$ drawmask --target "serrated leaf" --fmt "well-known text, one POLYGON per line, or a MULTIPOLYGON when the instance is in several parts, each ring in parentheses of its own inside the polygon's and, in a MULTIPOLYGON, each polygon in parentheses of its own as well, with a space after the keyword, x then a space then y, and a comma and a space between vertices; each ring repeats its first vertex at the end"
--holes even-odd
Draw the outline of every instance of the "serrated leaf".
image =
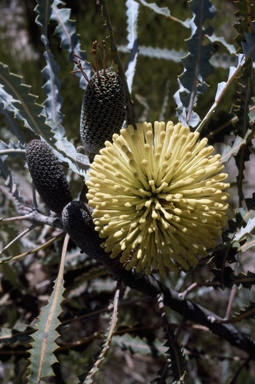
POLYGON ((250 302, 250 304, 246 306, 237 314, 236 314, 227 321, 232 324, 240 321, 245 320, 251 319, 255 317, 255 302, 250 302))
POLYGON ((237 78, 238 85, 235 97, 235 103, 233 106, 233 111, 236 115, 238 119, 235 125, 236 130, 238 134, 242 137, 244 137, 247 131, 250 127, 250 121, 249 114, 250 104, 252 104, 252 98, 254 95, 254 78, 252 61, 249 58, 245 63, 242 69, 241 76, 237 78))
POLYGON ((40 383, 42 378, 45 377, 54 376, 54 374, 51 367, 57 360, 54 352, 58 346, 55 341, 59 335, 56 329, 60 323, 58 317, 62 311, 60 304, 64 298, 62 296, 64 292, 63 280, 61 286, 56 279, 54 289, 50 297, 49 302, 44 309, 40 317, 40 322, 38 326, 38 330, 32 336, 34 340, 32 343, 31 357, 30 358, 31 361, 29 381, 30 384, 36 384, 40 383))
POLYGON ((50 19, 57 22, 57 26, 55 30, 55 34, 61 39, 61 45, 69 54, 69 61, 73 62, 73 54, 81 55, 80 43, 80 39, 76 33, 75 21, 70 19, 71 13, 71 9, 64 7, 65 3, 60 0, 54 0, 52 6, 52 11, 50 19))
POLYGON ((233 241, 240 241, 242 239, 247 235, 245 234, 249 234, 254 230, 255 224, 255 217, 253 218, 248 220, 248 221, 245 227, 241 228, 239 232, 235 235, 233 241))
POLYGON ((235 14, 237 20, 234 26, 238 32, 238 34, 235 38, 236 42, 242 47, 242 43, 245 41, 245 37, 244 33, 252 33, 251 23, 255 18, 255 2, 252 0, 246 1, 248 0, 236 0, 235 3, 237 10, 235 14))
POLYGON ((57 152, 56 154, 60 161, 69 165, 69 168, 74 172, 84 177, 85 177, 85 173, 89 166, 89 161, 87 157, 77 152, 76 149, 73 144, 64 137, 58 140, 55 145, 54 148, 56 148, 57 152))
MULTIPOLYGON (((234 220, 235 220, 236 227, 234 231, 235 234, 239 232, 236 232, 242 227, 248 224, 249 221, 255 218, 255 198, 254 193, 252 197, 253 198, 248 198, 243 201, 242 206, 243 207, 236 208, 235 211, 236 216, 234 220)), ((247 241, 249 236, 249 238, 250 246, 248 246, 247 242, 241 246, 240 247, 241 250, 245 251, 247 246, 247 249, 252 246, 252 239, 253 235, 248 233, 247 233, 246 237, 247 241)))
POLYGON ((224 148, 222 153, 221 162, 224 163, 229 161, 229 160, 232 156, 236 156, 242 146, 246 144, 246 139, 244 138, 245 139, 240 138, 242 137, 236 136, 235 140, 231 148, 229 145, 224 145, 224 148))
POLYGON ((32 343, 32 347, 30 360, 31 360, 29 383, 34 384, 40 383, 41 379, 45 377, 53 376, 54 374, 51 367, 57 360, 54 354, 54 352, 58 346, 55 341, 59 335, 56 329, 60 324, 58 317, 62 311, 61 304, 63 297, 64 290, 63 281, 56 279, 53 291, 50 297, 49 302, 43 310, 40 316, 40 320, 37 331, 32 336, 34 340, 32 343))
MULTIPOLYGON (((71 9, 65 7, 65 3, 60 0, 54 0, 52 6, 52 11, 51 15, 50 20, 57 22, 57 26, 55 30, 55 34, 59 37, 61 41, 61 46, 69 53, 68 58, 70 62, 73 62, 75 54, 81 58, 83 68, 86 73, 87 77, 90 78, 91 69, 90 65, 86 61, 86 57, 85 52, 81 50, 80 43, 80 39, 76 32, 76 22, 70 19, 71 13, 71 9)), ((80 71, 74 73, 80 78, 80 86, 82 89, 86 89, 87 84, 85 80, 80 71)), ((78 69, 74 64, 74 70, 78 69)))
POLYGON ((247 273, 241 272, 240 274, 236 275, 231 267, 230 268, 229 266, 224 268, 223 272, 222 269, 215 269, 211 270, 215 277, 212 282, 216 281, 224 285, 224 287, 232 288, 234 286, 232 285, 241 286, 247 289, 251 289, 254 286, 255 282, 255 274, 249 271, 247 273))
POLYGON ((202 134, 203 136, 208 138, 208 144, 213 146, 215 142, 218 143, 224 143, 225 137, 226 136, 234 136, 235 130, 235 128, 233 122, 235 116, 233 113, 229 113, 224 111, 220 111, 222 112, 217 113, 214 118, 210 120, 208 125, 204 127, 202 134))
POLYGON ((255 273, 248 271, 247 273, 241 272, 240 274, 236 275, 234 275, 232 279, 233 279, 233 283, 237 285, 242 285, 244 288, 249 289, 254 285, 255 285, 255 273))
POLYGON ((105 356, 110 346, 113 336, 113 334, 116 328, 118 317, 118 313, 119 293, 119 289, 117 289, 115 293, 113 305, 113 313, 112 313, 110 325, 107 333, 105 342, 103 343, 101 352, 99 353, 95 363, 88 373, 86 377, 83 381, 80 382, 80 384, 89 384, 93 383, 93 378, 95 374, 99 371, 99 367, 105 358, 105 356))
POLYGON ((213 44, 217 43, 221 45, 225 48, 226 48, 229 53, 230 54, 232 55, 236 53, 236 49, 234 45, 232 44, 228 44, 225 39, 224 37, 219 37, 215 35, 215 33, 210 34, 212 35, 207 35, 208 40, 213 44))
POLYGON ((197 132, 201 132, 206 123, 207 123, 213 114, 214 114, 217 107, 221 101, 223 97, 228 90, 231 83, 234 81, 241 70, 242 69, 245 62, 243 55, 239 54, 238 56, 238 60, 237 67, 231 66, 229 69, 229 73, 227 82, 222 82, 218 83, 214 102, 213 104, 199 125, 196 130, 197 132))
MULTIPOLYGON (((156 48, 145 46, 140 46, 139 44, 139 55, 142 56, 151 57, 149 58, 163 59, 175 62, 177 63, 182 61, 180 60, 188 53, 183 50, 172 50, 156 48)), ((120 46, 120 52, 122 46, 120 46)))
POLYGON ((253 22, 251 22, 251 33, 245 32, 244 30, 245 42, 242 42, 242 45, 243 51, 246 57, 250 57, 254 63, 255 61, 255 23, 253 22))
MULTIPOLYGON (((225 81, 220 82, 222 83, 218 83, 217 88, 217 89, 215 97, 216 100, 219 99, 220 95, 225 91, 227 84, 227 82, 225 81)), ((228 81, 229 81, 235 77, 236 71, 236 67, 232 66, 229 69, 228 77, 228 81)), ((240 60, 241 62, 242 55, 239 55, 239 58, 238 65, 240 65, 240 60)))
MULTIPOLYGON (((183 378, 186 374, 186 362, 182 347, 177 340, 175 333, 171 328, 168 321, 164 307, 164 298, 163 294, 158 294, 158 303, 164 329, 164 339, 165 341, 164 346, 168 347, 167 353, 168 359, 168 367, 171 368, 173 380, 183 383, 183 378)), ((170 375, 165 374, 165 379, 170 375)), ((155 384, 158 382, 154 380, 155 384)))
POLYGON ((41 27, 42 31, 42 34, 46 36, 48 35, 47 31, 48 27, 48 23, 50 18, 51 10, 51 6, 53 2, 53 0, 36 0, 37 4, 35 11, 38 15, 35 20, 37 24, 41 27))
POLYGON ((202 43, 205 36, 213 33, 212 28, 209 27, 205 28, 204 25, 205 21, 214 17, 216 10, 211 4, 210 0, 194 0, 189 3, 193 16, 189 23, 191 35, 186 44, 189 53, 183 59, 184 70, 179 79, 179 89, 174 96, 177 106, 177 115, 179 120, 185 125, 189 125, 193 127, 198 124, 198 116, 194 111, 197 101, 197 95, 206 93, 207 87, 205 80, 212 71, 212 67, 209 61, 213 51, 213 47, 210 43, 206 45, 202 43))
POLYGON ((51 8, 53 0, 49 1, 49 0, 41 2, 37 0, 38 5, 36 6, 35 10, 38 14, 36 19, 36 23, 41 27, 42 31, 41 40, 44 45, 45 49, 44 56, 46 63, 46 65, 41 72, 46 80, 46 82, 43 87, 44 90, 47 96, 47 98, 44 103, 44 112, 47 117, 47 120, 50 120, 53 130, 59 134, 63 136, 65 132, 64 128, 60 125, 63 119, 61 111, 62 104, 63 100, 60 94, 60 81, 57 76, 59 68, 50 50, 47 35, 47 28, 48 24, 51 14, 51 8))
POLYGON ((54 134, 51 130, 51 127, 45 123, 45 117, 41 115, 42 111, 42 106, 36 104, 37 96, 30 94, 30 86, 22 83, 22 77, 11 73, 9 73, 8 66, 0 62, 0 81, 2 85, 0 88, 0 103, 3 107, 14 115, 14 117, 22 121, 25 127, 28 128, 49 142, 54 141, 54 134))
POLYGON ((21 132, 16 121, 14 121, 12 117, 6 109, 5 111, 1 105, 0 108, 0 115, 1 113, 4 117, 6 125, 9 127, 10 131, 13 135, 17 137, 17 138, 20 142, 24 143, 26 142, 24 134, 21 132))
POLYGON ((52 368, 52 366, 57 360, 54 354, 54 352, 58 346, 55 341, 59 335, 56 329, 60 324, 58 317, 62 313, 61 302, 63 301, 64 285, 63 277, 66 252, 69 237, 66 236, 63 247, 61 261, 57 278, 54 282, 54 287, 48 303, 43 309, 37 325, 37 331, 32 336, 34 340, 31 344, 32 346, 30 359, 31 363, 30 368, 30 374, 28 378, 29 384, 40 384, 42 379, 54 375, 52 368))
POLYGON ((166 7, 163 8, 158 6, 156 3, 148 3, 147 1, 143 0, 136 0, 138 1, 143 5, 149 8, 155 12, 156 13, 162 15, 179 23, 184 26, 184 27, 189 28, 189 21, 191 20, 187 19, 186 21, 182 21, 178 19, 171 16, 171 14, 170 10, 166 7))
MULTIPOLYGON (((254 88, 255 84, 254 77, 254 72, 252 60, 249 57, 246 61, 242 69, 241 75, 238 79, 238 85, 235 97, 235 103, 233 106, 233 111, 236 115, 237 121, 235 124, 235 132, 242 137, 246 136, 247 131, 251 126, 249 113, 252 102, 252 98, 254 95, 254 88)), ((250 158, 250 153, 249 148, 252 147, 252 143, 249 141, 247 145, 243 146, 241 150, 235 158, 236 165, 238 170, 237 181, 237 189, 240 202, 244 199, 243 185, 243 181, 245 177, 244 172, 245 168, 245 164, 250 158)))
POLYGON ((0 159, 0 175, 5 181, 5 185, 10 191, 10 192, 13 196, 19 203, 24 204, 24 202, 20 192, 18 189, 11 172, 8 167, 7 164, 2 161, 1 156, 0 159))
POLYGON ((17 155, 25 158, 25 151, 26 145, 19 142, 15 143, 11 140, 10 140, 9 144, 7 144, 1 140, 0 141, 0 154, 2 161, 5 161, 6 158, 9 157, 15 158, 17 155))
POLYGON ((138 55, 138 43, 137 26, 139 9, 139 5, 136 1, 132 0, 126 0, 126 5, 125 3, 127 9, 126 13, 127 17, 127 30, 128 34, 127 38, 128 42, 127 48, 130 52, 130 56, 126 72, 125 73, 127 81, 128 89, 131 94, 132 88, 133 80, 135 72, 137 59, 138 55))
POLYGON ((46 83, 42 86, 48 98, 44 101, 44 112, 47 116, 47 120, 50 120, 51 124, 54 124, 54 131, 61 132, 63 137, 65 133, 64 128, 60 125, 63 120, 63 116, 61 110, 63 99, 60 94, 60 81, 57 76, 59 68, 49 48, 48 40, 46 36, 42 34, 41 39, 45 47, 44 57, 46 62, 46 65, 41 72, 46 80, 46 83))
POLYGON ((246 242, 242 245, 240 247, 240 251, 244 252, 250 249, 255 247, 255 235, 249 234, 247 234, 246 237, 246 242))
MULTIPOLYGON (((183 59, 183 57, 187 55, 187 51, 182 50, 178 50, 172 49, 172 50, 164 48, 156 48, 148 46, 139 45, 139 56, 143 56, 152 58, 161 59, 178 63, 183 59)), ((211 65, 216 68, 230 68, 233 64, 237 64, 237 60, 235 56, 227 55, 229 54, 221 53, 217 52, 211 56, 210 61, 211 65)), ((127 45, 118 45, 118 52, 129 53, 130 51, 127 45)))

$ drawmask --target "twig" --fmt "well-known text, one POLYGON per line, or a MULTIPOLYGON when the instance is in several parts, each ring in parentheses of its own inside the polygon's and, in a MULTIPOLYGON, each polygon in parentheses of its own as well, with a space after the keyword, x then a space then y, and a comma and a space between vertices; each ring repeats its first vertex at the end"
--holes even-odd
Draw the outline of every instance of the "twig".
POLYGON ((230 296, 227 309, 226 311, 225 320, 229 320, 230 318, 231 313, 233 304, 236 294, 236 290, 237 290, 236 286, 235 286, 231 289, 230 296))
POLYGON ((45 243, 33 249, 31 249, 21 254, 15 256, 11 256, 3 260, 0 260, 0 264, 4 263, 6 261, 15 261, 24 257, 32 253, 38 252, 39 251, 47 247, 56 241, 56 240, 64 235, 64 232, 61 232, 61 233, 56 236, 55 236, 45 243))
POLYGON ((0 255, 1 255, 11 246, 17 241, 27 234, 28 233, 38 226, 37 224, 33 224, 28 228, 27 228, 13 239, 12 238, 12 242, 11 240, 10 243, 5 246, 1 251, 0 249, 0 255))
POLYGON ((62 221, 59 217, 53 216, 47 216, 42 214, 36 209, 34 209, 30 207, 22 205, 19 205, 18 209, 19 213, 20 214, 24 213, 23 215, 12 218, 0 219, 0 224, 3 223, 1 224, 9 223, 13 221, 18 221, 27 220, 38 225, 48 225, 55 228, 62 229, 63 229, 62 222, 62 221))
POLYGON ((219 104, 229 87, 232 82, 237 76, 240 71, 244 65, 246 61, 246 60, 245 56, 240 62, 236 69, 235 70, 225 83, 221 91, 215 100, 213 104, 199 125, 196 130, 197 132, 201 132, 204 126, 209 120, 215 111, 216 108, 219 104))
POLYGON ((250 360, 250 358, 247 358, 240 366, 236 372, 234 376, 228 384, 232 384, 237 383, 238 376, 239 376, 241 372, 245 367, 246 366, 247 366, 250 360))

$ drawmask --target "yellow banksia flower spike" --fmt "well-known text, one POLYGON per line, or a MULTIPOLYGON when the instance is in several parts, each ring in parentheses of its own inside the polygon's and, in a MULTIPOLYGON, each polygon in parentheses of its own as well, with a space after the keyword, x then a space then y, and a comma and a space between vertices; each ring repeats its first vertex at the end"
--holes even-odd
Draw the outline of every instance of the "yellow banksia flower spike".
POLYGON ((224 182, 228 175, 222 172, 224 167, 221 163, 221 156, 213 153, 215 147, 206 145, 209 141, 205 138, 199 141, 199 133, 190 132, 189 128, 169 121, 166 125, 164 122, 146 123, 139 123, 136 130, 131 126, 125 129, 121 129, 120 134, 114 134, 112 142, 107 141, 92 163, 87 184, 89 205, 94 208, 93 217, 95 228, 99 233, 101 238, 107 238, 102 245, 112 258, 119 256, 126 269, 135 268, 137 272, 143 271, 147 274, 156 269, 164 276, 169 271, 187 270, 197 265, 200 257, 207 256, 207 249, 215 247, 215 240, 220 237, 222 228, 226 222, 227 204, 228 195, 225 191, 230 185, 224 182))

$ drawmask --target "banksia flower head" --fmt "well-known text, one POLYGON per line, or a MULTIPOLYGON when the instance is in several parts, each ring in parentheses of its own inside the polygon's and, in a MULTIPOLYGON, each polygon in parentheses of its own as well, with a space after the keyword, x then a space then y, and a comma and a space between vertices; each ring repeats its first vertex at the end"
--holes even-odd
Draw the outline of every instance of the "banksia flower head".
MULTIPOLYGON (((91 160, 93 160, 94 155, 98 153, 100 149, 104 146, 104 142, 111 139, 113 133, 119 132, 124 122, 126 113, 125 108, 126 101, 124 87, 121 79, 117 73, 110 68, 106 69, 98 70, 98 65, 96 59, 96 71, 89 81, 83 97, 80 121, 80 134, 86 152, 91 160)), ((96 56, 97 42, 94 42, 92 53, 96 56)))
POLYGON ((136 130, 131 126, 113 135, 113 143, 106 141, 105 146, 95 158, 92 164, 87 184, 89 205, 94 209, 93 217, 96 229, 100 234, 100 238, 107 238, 102 245, 112 258, 121 254, 120 260, 127 269, 136 268, 137 272, 144 271, 147 275, 155 268, 165 277, 167 271, 187 270, 197 265, 199 257, 208 255, 206 250, 215 246, 215 240, 220 237, 222 228, 226 221, 227 202, 228 194, 223 191, 230 185, 223 182, 228 176, 222 172, 221 155, 213 155, 214 146, 207 146, 207 138, 198 141, 199 133, 193 133, 186 127, 179 123, 175 125, 170 121, 166 125, 164 122, 146 123, 137 124, 136 130))
POLYGON ((60 215, 66 204, 72 200, 70 188, 65 175, 57 158, 47 143, 39 140, 33 140, 28 143, 26 150, 26 159, 28 166, 35 188, 49 209, 60 215))

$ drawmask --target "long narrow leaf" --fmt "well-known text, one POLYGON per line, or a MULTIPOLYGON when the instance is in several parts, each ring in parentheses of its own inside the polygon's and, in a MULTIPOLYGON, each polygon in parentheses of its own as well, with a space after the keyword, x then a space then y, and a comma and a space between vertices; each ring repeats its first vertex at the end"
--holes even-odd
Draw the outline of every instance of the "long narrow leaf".
POLYGON ((38 15, 36 18, 36 22, 42 29, 42 34, 46 36, 48 35, 48 23, 50 18, 51 12, 51 6, 53 2, 53 0, 36 0, 37 4, 35 11, 38 15))
POLYGON ((174 97, 177 104, 177 115, 179 120, 185 125, 196 126, 199 122, 200 118, 194 111, 197 101, 198 94, 204 94, 208 88, 205 80, 212 71, 212 67, 209 61, 214 47, 209 43, 206 45, 203 44, 204 36, 213 34, 212 28, 209 27, 205 28, 204 25, 205 21, 214 17, 216 10, 211 4, 210 0, 193 0, 189 3, 193 16, 190 25, 191 35, 186 44, 189 53, 183 60, 184 70, 179 79, 179 90, 175 93, 174 97))
POLYGON ((113 334, 115 330, 117 324, 118 316, 118 312, 119 294, 120 292, 118 288, 115 293, 113 305, 113 311, 109 328, 108 333, 107 333, 105 342, 103 343, 103 347, 95 363, 89 372, 84 381, 82 381, 82 384, 92 384, 94 375, 99 371, 99 367, 105 358, 105 356, 108 350, 113 337, 113 334))
POLYGON ((9 73, 8 66, 0 63, 0 104, 2 104, 5 109, 13 114, 15 118, 22 121, 25 127, 28 128, 49 142, 54 141, 54 134, 51 130, 51 127, 45 123, 45 118, 42 114, 42 106, 36 104, 37 96, 30 94, 30 86, 22 83, 22 77, 11 73, 9 73))
POLYGON ((57 278, 55 282, 54 288, 48 303, 42 311, 38 325, 38 330, 32 335, 33 339, 30 359, 31 363, 30 367, 29 384, 39 384, 43 378, 53 376, 52 365, 57 361, 54 352, 57 347, 55 340, 59 335, 56 329, 60 323, 58 316, 62 313, 61 303, 63 300, 64 286, 64 282, 63 278, 66 252, 69 238, 68 234, 66 235, 63 247, 61 261, 57 278))
POLYGON ((24 202, 21 196, 21 194, 14 180, 14 178, 6 163, 4 163, 0 156, 0 175, 5 181, 5 185, 10 191, 13 196, 17 201, 19 203, 23 204, 24 202))
MULTIPOLYGON (((16 121, 15 121, 7 110, 4 110, 2 106, 0 106, 0 114, 2 114, 4 116, 7 127, 9 127, 11 133, 15 136, 16 136, 19 141, 24 144, 26 142, 24 134, 21 132, 16 121)), ((0 88, 0 93, 1 91, 1 86, 0 88)))
POLYGON ((236 67, 232 65, 229 69, 229 74, 228 79, 226 82, 222 82, 218 83, 217 91, 216 92, 215 99, 213 104, 197 128, 196 131, 201 132, 204 126, 209 120, 215 112, 216 109, 223 97, 226 93, 228 90, 230 85, 235 79, 236 78, 243 67, 245 63, 245 59, 243 55, 239 53, 238 58, 238 63, 236 67))
POLYGON ((63 99, 60 94, 60 81, 57 76, 59 68, 50 50, 48 40, 46 36, 42 35, 41 39, 45 47, 44 57, 47 65, 43 68, 42 73, 46 81, 43 88, 48 98, 44 102, 44 111, 50 124, 53 124, 53 128, 57 128, 57 132, 60 133, 61 130, 64 136, 65 130, 60 125, 63 120, 63 116, 61 110, 63 99))
POLYGON ((19 142, 15 143, 12 141, 9 142, 9 144, 7 144, 1 140, 0 141, 0 155, 3 162, 7 156, 13 157, 20 156, 20 155, 25 158, 25 149, 26 145, 19 142))
MULTIPOLYGON (((239 151, 246 143, 246 139, 248 135, 243 139, 237 135, 234 142, 232 146, 224 145, 224 149, 222 155, 221 162, 223 163, 228 162, 230 158, 237 155, 239 151)), ((249 134, 250 131, 248 131, 248 134, 249 134)))
MULTIPOLYGON (((164 308, 164 299, 163 294, 158 294, 158 302, 164 328, 164 335, 165 341, 164 346, 168 346, 167 355, 170 361, 167 364, 172 372, 173 379, 178 382, 184 383, 184 379, 186 375, 186 362, 182 346, 178 342, 174 332, 171 328, 168 321, 164 308)), ((156 384, 161 383, 160 379, 153 382, 156 384)), ((168 378, 167 372, 165 372, 165 378, 168 378)))
MULTIPOLYGON (((187 55, 187 51, 181 50, 170 49, 162 48, 156 48, 149 46, 139 45, 139 56, 143 56, 151 58, 167 60, 168 61, 172 61, 176 63, 180 63, 183 57, 187 55)), ((222 54, 218 52, 211 56, 210 62, 213 68, 223 68, 225 69, 230 67, 237 63, 236 57, 224 53, 222 54)), ((129 54, 130 51, 127 45, 118 45, 118 51, 129 54)), ((208 39, 213 42, 212 36, 208 39)), ((217 38, 214 40, 217 42, 217 38)))
POLYGON ((166 7, 163 8, 158 6, 156 3, 149 3, 145 0, 138 0, 141 4, 149 8, 155 12, 156 13, 166 17, 173 21, 174 21, 179 23, 185 27, 189 28, 189 19, 185 21, 182 21, 176 18, 171 15, 171 11, 166 7))
POLYGON ((48 24, 51 14, 51 7, 54 0, 48 1, 50 0, 44 1, 37 0, 38 6, 34 9, 38 14, 36 22, 40 27, 42 31, 41 40, 44 45, 45 49, 44 56, 46 63, 46 65, 41 72, 46 80, 46 82, 43 87, 44 90, 47 96, 47 98, 44 103, 44 112, 47 116, 47 120, 55 127, 58 133, 62 132, 62 135, 64 135, 65 131, 60 125, 63 120, 63 117, 61 112, 61 108, 63 100, 60 94, 60 81, 57 76, 59 68, 50 49, 48 40, 47 35, 47 28, 48 24))
POLYGON ((234 315, 229 321, 232 324, 243 320, 254 319, 255 315, 255 302, 250 302, 250 304, 245 306, 244 308, 240 310, 240 312, 234 315))
MULTIPOLYGON (((80 43, 80 39, 76 32, 76 26, 75 21, 70 19, 71 13, 71 9, 64 7, 65 3, 60 0, 54 0, 52 5, 52 9, 51 20, 57 22, 57 26, 55 30, 55 34, 60 38, 61 42, 61 46, 67 51, 69 55, 68 57, 69 61, 73 62, 75 55, 80 57, 82 61, 83 70, 85 71, 88 78, 90 78, 91 69, 90 65, 86 61, 86 57, 85 52, 81 50, 80 43)), ((80 87, 84 89, 86 88, 86 82, 80 71, 74 73, 80 78, 80 87)))
POLYGON ((126 10, 127 20, 127 25, 128 37, 127 35, 128 43, 127 47, 131 53, 130 58, 128 63, 128 67, 125 73, 129 90, 131 94, 133 81, 136 65, 138 54, 138 42, 137 27, 139 7, 139 4, 133 0, 126 0, 126 4, 127 12, 126 10))

